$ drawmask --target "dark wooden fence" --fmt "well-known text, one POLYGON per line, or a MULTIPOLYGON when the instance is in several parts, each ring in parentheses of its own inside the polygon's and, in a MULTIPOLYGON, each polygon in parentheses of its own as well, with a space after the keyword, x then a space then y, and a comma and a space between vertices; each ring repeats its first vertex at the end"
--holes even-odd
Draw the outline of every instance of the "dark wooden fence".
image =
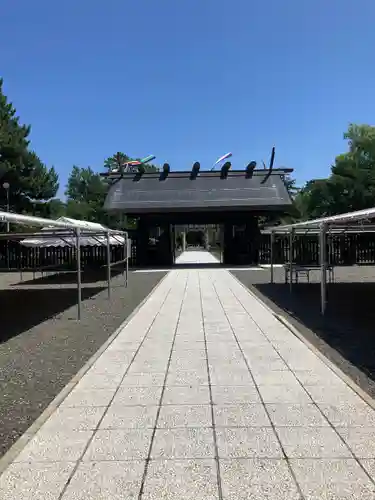
MULTIPOLYGON (((375 234, 371 233, 347 233, 349 234, 334 235, 328 236, 327 249, 328 259, 331 264, 336 266, 363 265, 368 265, 375 264, 375 234)), ((317 265, 319 262, 319 239, 318 235, 307 235, 295 235, 293 242, 293 259, 295 263, 303 265, 317 265)), ((289 261, 289 237, 286 235, 275 235, 274 252, 274 263, 279 264, 283 264, 289 261)), ((261 236, 259 256, 261 264, 269 264, 271 260, 271 254, 270 235, 263 234, 261 236)))
MULTIPOLYGON (((75 249, 71 247, 57 247, 39 248, 25 247, 16 241, 8 241, 0 240, 0 269, 12 269, 35 270, 48 267, 65 268, 75 268, 76 264, 75 249)), ((107 264, 107 251, 106 247, 98 246, 83 246, 81 249, 81 264, 83 268, 98 269, 107 264)), ((124 248, 121 244, 120 246, 111 246, 111 263, 120 261, 124 259, 124 248)))
MULTIPOLYGON (((46 267, 75 267, 75 249, 71 247, 53 247, 41 249, 24 247, 17 241, 8 241, 0 240, 0 270, 8 268, 30 270, 46 267)), ((327 248, 330 263, 334 265, 368 265, 375 264, 375 234, 369 233, 337 235, 330 236, 327 248)), ((317 235, 295 235, 293 246, 294 262, 303 265, 317 265, 319 261, 319 241, 317 235)), ((81 261, 83 267, 98 268, 106 264, 106 247, 81 247, 81 261)), ((289 261, 289 240, 287 235, 275 235, 274 254, 274 264, 282 264, 289 261)), ((271 252, 270 241, 270 235, 262 234, 260 239, 259 264, 269 264, 271 252)), ((112 246, 111 251, 111 262, 122 261, 124 257, 124 246, 112 246)), ((132 241, 129 265, 133 267, 136 263, 136 253, 137 249, 135 235, 129 235, 132 241)))

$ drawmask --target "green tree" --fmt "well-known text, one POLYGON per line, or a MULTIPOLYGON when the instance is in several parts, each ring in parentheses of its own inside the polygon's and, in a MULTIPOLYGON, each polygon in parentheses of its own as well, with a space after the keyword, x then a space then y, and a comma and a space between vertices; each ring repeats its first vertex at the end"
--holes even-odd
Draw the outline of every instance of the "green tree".
MULTIPOLYGON (((288 214, 271 213, 271 212, 264 216, 260 216, 258 220, 261 227, 292 223, 298 220, 300 216, 299 212, 295 203, 290 209, 288 214)), ((296 180, 288 174, 282 176, 283 181, 291 198, 293 201, 297 198, 300 188, 298 188, 296 184, 296 180)))
MULTIPOLYGON (((35 153, 29 149, 28 137, 30 132, 30 127, 20 124, 19 119, 16 115, 16 111, 3 92, 3 82, 0 78, 0 186, 6 182, 10 184, 9 197, 11 210, 16 212, 31 213, 36 202, 46 201, 54 197, 58 189, 58 176, 54 168, 47 168, 35 153)), ((0 204, 3 208, 6 203, 6 193, 4 189, 0 189, 0 204)))
POLYGON ((66 211, 67 216, 74 218, 104 223, 106 218, 103 207, 108 188, 107 182, 98 174, 94 172, 90 167, 85 168, 81 168, 77 166, 73 166, 71 173, 69 177, 65 193, 67 198, 66 211))
POLYGON ((329 215, 333 207, 332 188, 328 179, 318 179, 309 181, 299 192, 295 199, 295 206, 299 213, 302 220, 317 218, 324 216, 329 215))
POLYGON ((303 219, 308 219, 321 217, 373 207, 375 203, 375 127, 367 125, 357 125, 351 124, 343 137, 348 141, 349 151, 336 157, 335 162, 332 166, 330 176, 326 179, 315 180, 309 181, 299 193, 295 201, 303 219))
POLYGON ((94 172, 91 167, 81 168, 77 166, 73 166, 70 176, 69 176, 65 194, 67 198, 72 200, 96 204, 99 198, 105 197, 107 190, 107 186, 103 179, 99 174, 94 172))
MULTIPOLYGON (((123 229, 124 220, 121 216, 107 213, 103 208, 106 196, 110 185, 106 179, 99 174, 94 172, 90 167, 84 168, 73 166, 66 188, 65 194, 67 198, 66 207, 66 215, 73 218, 91 221, 98 222, 113 228, 123 229)), ((106 160, 104 164, 106 169, 119 168, 132 159, 124 153, 118 152, 106 160)), ((157 166, 146 164, 146 171, 158 171, 157 166)), ((135 221, 130 218, 126 221, 127 226, 134 227, 135 221)))
POLYGON ((121 152, 118 152, 113 155, 105 160, 104 164, 105 168, 109 171, 113 169, 117 169, 120 170, 122 166, 126 164, 130 159, 127 155, 121 152))
MULTIPOLYGON (((113 155, 105 160, 104 165, 108 172, 114 169, 121 170, 129 161, 136 160, 141 160, 141 158, 132 158, 122 152, 118 152, 113 155)), ((132 228, 136 227, 136 220, 131 217, 124 218, 120 216, 107 214, 106 219, 111 226, 111 227, 124 229, 127 228, 132 228)), ((145 172, 158 172, 159 168, 152 164, 148 163, 144 165, 145 169, 145 172)), ((132 169, 137 171, 137 166, 132 169)))
MULTIPOLYGON (((130 161, 137 160, 141 160, 141 158, 132 158, 125 154, 126 153, 118 152, 113 155, 105 160, 104 164, 105 168, 109 171, 113 169, 117 169, 119 170, 123 167, 130 161)), ((160 171, 158 167, 152 164, 148 163, 144 165, 146 172, 155 172, 160 171)))
POLYGON ((66 215, 66 204, 61 200, 57 198, 55 198, 50 200, 45 204, 44 211, 44 217, 55 219, 57 219, 62 216, 66 215))
POLYGON ((288 174, 284 176, 283 180, 288 192, 292 199, 296 198, 295 197, 298 193, 300 188, 296 186, 296 180, 293 178, 288 174))

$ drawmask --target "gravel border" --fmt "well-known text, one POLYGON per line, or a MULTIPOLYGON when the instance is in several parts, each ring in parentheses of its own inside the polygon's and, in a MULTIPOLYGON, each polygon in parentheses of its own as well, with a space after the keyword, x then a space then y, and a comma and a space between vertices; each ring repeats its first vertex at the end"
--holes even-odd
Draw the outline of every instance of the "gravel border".
MULTIPOLYGON (((14 327, 14 335, 9 337, 0 324, 0 339, 5 336, 0 346, 0 456, 4 454, 43 412, 46 408, 90 359, 150 293, 167 273, 163 272, 151 273, 133 273, 129 274, 129 286, 125 289, 122 276, 115 277, 112 281, 112 293, 110 302, 103 282, 95 283, 94 292, 91 283, 87 288, 90 292, 84 302, 81 321, 76 320, 76 305, 71 307, 22 332, 14 327)), ((24 287, 36 291, 36 287, 26 282, 22 285, 0 291, 0 304, 3 312, 3 301, 7 306, 7 314, 17 318, 17 310, 22 325, 27 312, 23 311, 22 303, 26 310, 43 309, 43 302, 39 302, 39 293, 28 293, 29 304, 24 304, 24 287), (16 298, 21 295, 21 301, 16 298)), ((64 287, 63 294, 76 294, 75 286, 63 284, 56 292, 55 288, 42 285, 44 297, 48 294, 56 300, 64 287)))

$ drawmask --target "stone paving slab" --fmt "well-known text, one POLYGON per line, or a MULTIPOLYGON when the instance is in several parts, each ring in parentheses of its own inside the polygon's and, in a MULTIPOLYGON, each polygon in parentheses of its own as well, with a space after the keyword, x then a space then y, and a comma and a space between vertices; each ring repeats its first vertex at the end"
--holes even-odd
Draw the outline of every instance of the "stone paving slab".
POLYGON ((375 499, 375 411, 313 352, 283 325, 227 271, 218 269, 172 271, 27 445, 0 478, 0 498, 6 500, 121 500, 125 499, 152 500, 268 500, 375 499))

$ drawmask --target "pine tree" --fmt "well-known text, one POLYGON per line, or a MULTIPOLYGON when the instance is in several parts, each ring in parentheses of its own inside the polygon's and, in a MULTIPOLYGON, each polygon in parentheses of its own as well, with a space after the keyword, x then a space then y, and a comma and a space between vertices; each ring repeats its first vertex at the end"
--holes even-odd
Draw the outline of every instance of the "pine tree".
POLYGON ((37 202, 49 200, 56 195, 58 188, 58 176, 54 168, 47 168, 41 161, 34 151, 30 151, 28 138, 30 131, 30 127, 21 124, 16 114, 16 110, 3 93, 3 80, 0 78, 0 208, 6 207, 6 194, 3 184, 9 183, 9 196, 11 211, 21 213, 33 213, 37 202))

